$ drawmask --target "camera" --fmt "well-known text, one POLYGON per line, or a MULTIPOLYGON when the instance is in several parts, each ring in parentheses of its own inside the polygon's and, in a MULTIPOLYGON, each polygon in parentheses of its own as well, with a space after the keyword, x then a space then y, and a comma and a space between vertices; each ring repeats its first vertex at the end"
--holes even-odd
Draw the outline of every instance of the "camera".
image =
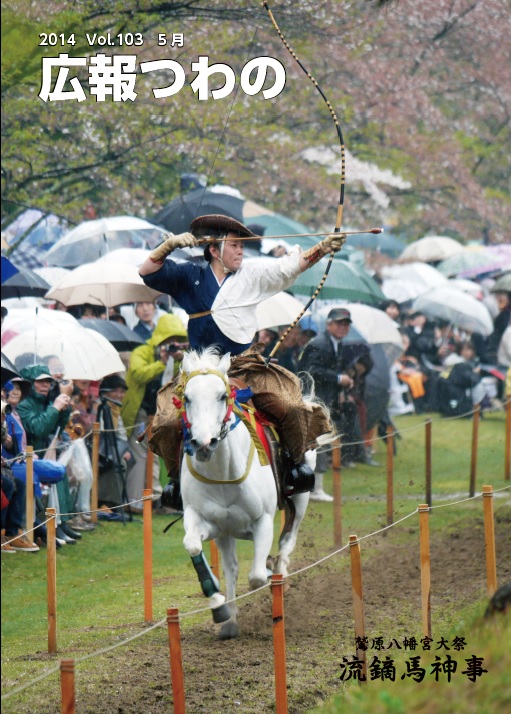
POLYGON ((168 354, 172 354, 186 349, 189 347, 189 343, 173 343, 165 345, 164 344, 164 349, 168 354))
POLYGON ((2 418, 6 415, 10 414, 12 413, 12 409, 11 405, 6 402, 2 400, 1 405, 1 414, 2 418))

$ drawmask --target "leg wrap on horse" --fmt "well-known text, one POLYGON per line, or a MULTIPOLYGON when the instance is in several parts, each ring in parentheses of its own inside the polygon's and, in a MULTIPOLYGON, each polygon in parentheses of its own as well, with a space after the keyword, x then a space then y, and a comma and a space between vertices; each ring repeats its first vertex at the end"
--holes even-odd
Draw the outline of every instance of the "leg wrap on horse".
POLYGON ((219 592, 219 582, 212 572, 210 567, 204 555, 203 550, 201 553, 191 558, 204 594, 207 598, 219 592))

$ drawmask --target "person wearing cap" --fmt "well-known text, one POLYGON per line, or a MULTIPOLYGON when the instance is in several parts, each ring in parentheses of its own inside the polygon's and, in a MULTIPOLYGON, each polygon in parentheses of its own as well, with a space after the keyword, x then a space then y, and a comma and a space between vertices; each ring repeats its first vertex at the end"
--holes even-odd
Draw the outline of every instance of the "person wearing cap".
MULTIPOLYGON (((149 417, 153 417, 156 411, 156 395, 162 386, 177 374, 184 355, 184 351, 188 346, 188 335, 182 320, 176 314, 164 314, 160 318, 152 335, 145 343, 131 352, 130 366, 126 376, 127 391, 122 403, 121 415, 125 427, 128 431, 130 449, 134 456, 135 462, 128 474, 127 483, 128 499, 137 503, 130 509, 134 512, 142 511, 143 504, 141 500, 146 481, 147 441, 138 442, 138 438, 146 429, 149 417)), ((156 457, 153 461, 153 502, 159 501, 162 491, 159 461, 156 457)))
MULTIPOLYGON (((299 480, 313 482, 313 474, 304 461, 305 452, 319 435, 332 431, 329 417, 319 405, 307 405, 303 402, 299 378, 276 364, 267 365, 256 349, 250 349, 257 329, 256 307, 265 299, 292 286, 300 274, 331 252, 340 250, 345 240, 344 234, 332 234, 312 248, 304 252, 297 246, 287 255, 272 261, 253 261, 243 265, 243 238, 256 237, 246 226, 232 218, 220 214, 197 217, 190 225, 190 232, 171 237, 151 253, 138 271, 148 286, 169 294, 189 314, 188 330, 191 348, 195 349, 216 346, 220 353, 230 353, 233 357, 229 374, 248 384, 254 393, 253 401, 257 409, 268 415, 276 424, 293 465, 291 471, 299 480), (166 259, 177 247, 197 246, 199 238, 209 239, 204 252, 207 263, 205 267, 191 262, 179 263, 166 259)), ((169 469, 169 458, 164 455, 166 437, 157 433, 159 418, 157 413, 151 447, 165 459, 169 473, 176 473, 174 458, 173 469, 169 469)), ((172 413, 171 403, 161 406, 161 413, 172 413)), ((172 429, 171 422, 161 424, 172 429)))
POLYGON ((28 443, 33 446, 35 452, 48 448, 51 439, 60 427, 61 432, 65 427, 71 414, 69 394, 60 393, 54 400, 50 401, 49 395, 54 378, 48 373, 48 368, 43 365, 35 365, 22 369, 20 373, 22 377, 32 383, 31 394, 21 401, 18 408, 18 412, 27 434, 28 443))
POLYGON ((120 505, 123 501, 123 486, 128 468, 133 459, 129 446, 128 437, 121 415, 122 403, 127 391, 127 382, 118 374, 113 374, 105 377, 101 382, 99 387, 100 405, 97 412, 97 419, 100 425, 101 433, 99 449, 99 463, 100 467, 98 483, 98 500, 109 505, 120 505))
MULTIPOLYGON (((32 384, 31 393, 20 402, 17 410, 27 435, 27 443, 33 446, 35 452, 39 458, 43 458, 54 436, 63 432, 70 418, 72 412, 70 395, 62 391, 54 398, 51 395, 51 388, 54 381, 46 366, 39 364, 20 370, 21 376, 32 384)), ((62 480, 56 484, 59 506, 61 514, 67 514, 73 512, 73 502, 70 491, 67 473, 62 480)), ((67 543, 76 543, 73 533, 66 524, 72 516, 60 515, 61 522, 56 536, 67 543)))
MULTIPOLYGON (((330 310, 327 317, 326 330, 309 341, 302 352, 299 362, 299 369, 309 373, 314 380, 316 394, 333 413, 334 418, 338 413, 340 397, 348 390, 352 389, 354 385, 353 379, 347 372, 348 363, 343 354, 343 340, 348 334, 351 322, 351 314, 347 308, 338 307, 330 310)), ((316 466, 316 485, 315 490, 311 495, 312 500, 333 501, 332 497, 324 492, 323 485, 323 478, 328 466, 327 453, 319 451, 316 466)))

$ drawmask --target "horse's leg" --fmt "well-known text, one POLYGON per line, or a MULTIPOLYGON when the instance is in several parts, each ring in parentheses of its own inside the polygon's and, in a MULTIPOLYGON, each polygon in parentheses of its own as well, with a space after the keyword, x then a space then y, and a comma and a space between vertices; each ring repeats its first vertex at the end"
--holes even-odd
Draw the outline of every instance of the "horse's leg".
POLYGON ((267 572, 267 561, 271 548, 273 540, 273 517, 268 513, 264 513, 253 525, 254 558, 252 568, 249 577, 249 585, 251 589, 255 589, 267 584, 268 573, 267 572))
MULTIPOLYGON (((285 578, 288 574, 288 567, 290 560, 290 556, 296 545, 299 528, 306 512, 310 494, 306 492, 291 497, 295 512, 294 519, 291 527, 287 530, 285 530, 279 541, 279 552, 274 571, 276 573, 281 573, 285 578)), ((286 521, 289 516, 289 508, 286 504, 286 521)))
POLYGON ((236 594, 236 589, 238 574, 238 562, 236 550, 236 542, 234 538, 229 536, 223 536, 216 539, 220 551, 225 581, 226 591, 226 595, 231 613, 230 619, 223 623, 220 631, 219 638, 223 640, 230 639, 237 637, 239 632, 239 627, 237 621, 237 607, 234 601, 236 594))
POLYGON ((214 621, 218 623, 227 621, 230 616, 230 607, 224 603, 226 599, 219 591, 219 582, 212 572, 203 552, 202 541, 208 540, 216 535, 210 525, 204 521, 192 508, 186 507, 184 518, 185 536, 183 540, 184 546, 191 558, 204 594, 208 598, 214 621))

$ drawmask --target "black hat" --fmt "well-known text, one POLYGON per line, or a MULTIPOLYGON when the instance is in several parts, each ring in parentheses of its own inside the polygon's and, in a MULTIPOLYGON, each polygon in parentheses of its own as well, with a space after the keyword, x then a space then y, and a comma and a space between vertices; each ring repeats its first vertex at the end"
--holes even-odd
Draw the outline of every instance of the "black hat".
POLYGON ((237 233, 242 237, 256 237, 255 234, 244 225, 235 219, 225 215, 213 214, 195 218, 190 225, 190 232, 196 237, 201 237, 210 234, 210 230, 215 230, 227 233, 232 232, 237 233))
POLYGON ((352 323, 351 314, 348 309, 344 308, 333 308, 328 314, 327 321, 338 321, 347 320, 352 323))
POLYGON ((127 385, 123 378, 120 375, 115 374, 109 375, 103 379, 100 385, 99 392, 108 392, 114 390, 118 388, 128 389, 127 385))

